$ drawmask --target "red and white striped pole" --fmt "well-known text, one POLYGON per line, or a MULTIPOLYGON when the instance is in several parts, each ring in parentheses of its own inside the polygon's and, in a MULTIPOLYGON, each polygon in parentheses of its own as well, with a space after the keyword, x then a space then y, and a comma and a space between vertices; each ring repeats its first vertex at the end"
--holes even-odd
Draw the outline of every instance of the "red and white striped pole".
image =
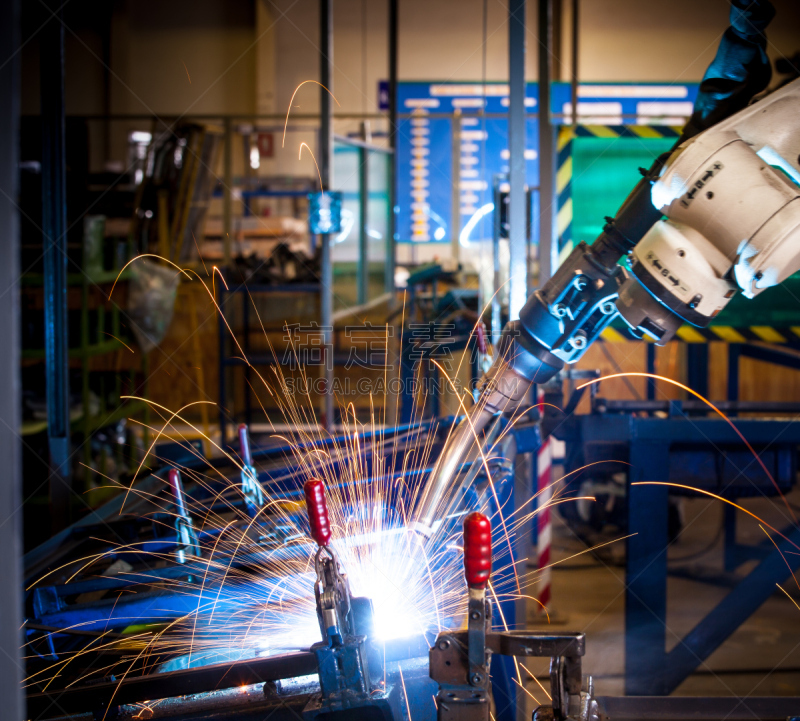
MULTIPOLYGON (((537 511, 535 516, 537 547, 537 576, 538 582, 535 587, 535 597, 540 605, 536 612, 543 613, 550 602, 551 592, 551 553, 552 531, 550 509, 549 504, 552 498, 552 481, 553 439, 549 437, 542 441, 537 453, 537 511)), ((540 388, 538 394, 540 417, 544 414, 544 394, 540 388)))

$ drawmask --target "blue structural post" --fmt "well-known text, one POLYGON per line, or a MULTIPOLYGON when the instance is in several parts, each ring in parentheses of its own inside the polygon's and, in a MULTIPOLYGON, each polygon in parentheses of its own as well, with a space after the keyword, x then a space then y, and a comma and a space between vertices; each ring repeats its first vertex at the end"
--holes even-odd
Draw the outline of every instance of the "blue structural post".
POLYGON ((704 397, 708 397, 708 365, 709 355, 707 343, 687 343, 687 366, 688 383, 689 387, 704 397))
POLYGON ((41 41, 42 196, 42 218, 44 269, 45 360, 50 470, 51 520, 56 531, 68 524, 71 485, 68 344, 66 175, 64 85, 64 29, 59 9, 47 22, 41 41))
POLYGON ((659 675, 661 694, 669 694, 701 663, 705 660, 776 591, 775 584, 784 583, 800 566, 800 557, 794 553, 800 542, 800 529, 790 527, 784 530, 784 538, 775 538, 777 547, 751 572, 667 654, 659 675))
MULTIPOLYGON (((646 346, 646 351, 647 373, 654 375, 656 371, 656 347, 654 343, 648 343, 646 346)), ((655 400, 656 394, 656 382, 654 378, 648 378, 646 386, 646 396, 648 400, 655 400)))
MULTIPOLYGON (((516 674, 514 660, 511 656, 493 656, 491 668, 492 682, 492 692, 495 702, 496 710, 495 717, 496 721, 516 721, 517 713, 517 688, 513 681, 516 674)), ((491 503, 494 514, 492 521, 493 528, 497 531, 500 527, 501 521, 498 510, 506 517, 510 515, 515 507, 515 496, 514 492, 515 480, 512 470, 499 484, 495 478, 495 486, 497 494, 497 503, 491 503)), ((495 554, 493 565, 496 569, 504 568, 508 569, 517 559, 511 554, 517 543, 512 539, 510 549, 507 541, 500 533, 496 532, 492 534, 495 554)), ((493 627, 503 628, 503 622, 511 629, 517 628, 516 599, 507 598, 500 603, 500 609, 495 606, 493 614, 493 627)), ((514 446, 516 456, 516 444, 513 440, 514 446)))
POLYGON ((669 446, 667 441, 640 441, 634 438, 630 446, 630 468, 627 494, 628 514, 627 566, 625 604, 625 695, 663 695, 662 679, 666 637, 666 606, 668 519, 668 487, 655 485, 633 485, 633 482, 652 481, 667 481, 669 477, 669 446))

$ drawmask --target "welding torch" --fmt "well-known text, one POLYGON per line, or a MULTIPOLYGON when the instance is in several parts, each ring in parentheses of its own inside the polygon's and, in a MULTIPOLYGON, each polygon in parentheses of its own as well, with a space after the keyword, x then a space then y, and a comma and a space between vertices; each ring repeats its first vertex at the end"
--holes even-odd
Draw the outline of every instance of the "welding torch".
MULTIPOLYGON (((516 360, 501 351, 487 373, 480 381, 478 400, 449 436, 437 460, 409 527, 424 537, 431 537, 439 527, 441 520, 447 517, 458 503, 459 475, 462 465, 469 455, 474 443, 480 443, 483 433, 492 420, 497 424, 503 412, 512 411, 525 400, 532 381, 542 369, 537 362, 528 361, 520 354, 515 352, 516 360)), ((500 348, 509 348, 514 336, 507 326, 500 341, 500 348)), ((547 376, 548 380, 558 370, 560 366, 547 376)), ((494 435, 491 429, 485 436, 490 437, 494 435)))

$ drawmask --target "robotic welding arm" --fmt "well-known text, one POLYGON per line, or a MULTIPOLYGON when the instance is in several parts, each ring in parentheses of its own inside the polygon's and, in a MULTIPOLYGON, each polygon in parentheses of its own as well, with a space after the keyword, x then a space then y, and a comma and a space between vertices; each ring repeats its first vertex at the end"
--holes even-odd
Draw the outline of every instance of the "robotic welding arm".
POLYGON ((692 117, 672 150, 659 157, 639 181, 614 218, 608 217, 602 233, 591 246, 581 241, 545 285, 530 296, 519 317, 504 328, 493 365, 481 381, 479 399, 443 449, 413 519, 412 528, 427 536, 433 535, 438 520, 449 514, 458 500, 458 470, 493 415, 513 410, 525 401, 531 385, 548 382, 566 364, 576 362, 616 316, 621 316, 638 337, 648 336, 660 345, 669 340, 684 321, 704 328, 738 290, 751 297, 800 270, 800 124, 800 79, 750 106, 753 96, 767 86, 771 74, 763 31, 775 13, 769 1, 733 0, 730 26, 702 82, 692 117))

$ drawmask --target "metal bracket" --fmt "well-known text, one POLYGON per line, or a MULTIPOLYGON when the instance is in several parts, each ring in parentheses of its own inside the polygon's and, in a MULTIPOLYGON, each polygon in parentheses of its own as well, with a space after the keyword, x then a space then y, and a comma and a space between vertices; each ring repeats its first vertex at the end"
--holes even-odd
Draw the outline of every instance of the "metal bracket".
MULTIPOLYGON (((484 631, 483 666, 475 666, 473 640, 478 638, 479 632, 470 626, 467 631, 441 632, 430 650, 430 676, 440 687, 437 699, 439 721, 485 721, 489 719, 489 674, 491 654, 510 656, 551 657, 551 684, 554 692, 552 707, 541 707, 541 718, 565 719, 579 716, 584 706, 581 690, 582 676, 581 659, 585 652, 585 636, 581 632, 556 635, 518 631, 494 633, 484 631)), ((470 599, 469 624, 477 623, 478 619, 472 619, 474 599, 470 599)), ((491 618, 487 611, 484 618, 491 618)))

